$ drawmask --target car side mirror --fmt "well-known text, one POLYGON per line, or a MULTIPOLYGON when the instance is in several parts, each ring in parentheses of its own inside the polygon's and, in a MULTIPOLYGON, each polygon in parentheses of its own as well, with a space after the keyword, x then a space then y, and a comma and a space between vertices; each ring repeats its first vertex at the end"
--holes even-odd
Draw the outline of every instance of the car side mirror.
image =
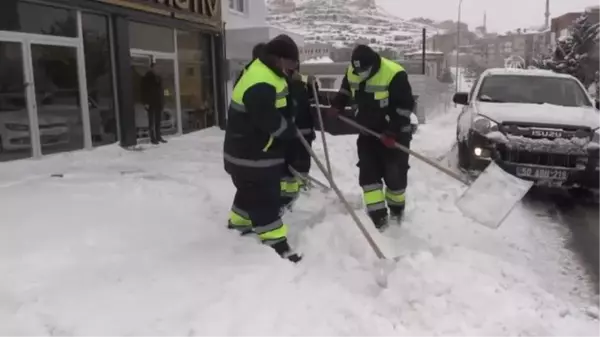
POLYGON ((453 98, 453 102, 457 104, 464 105, 468 105, 469 99, 469 94, 466 92, 458 92, 454 94, 453 98))

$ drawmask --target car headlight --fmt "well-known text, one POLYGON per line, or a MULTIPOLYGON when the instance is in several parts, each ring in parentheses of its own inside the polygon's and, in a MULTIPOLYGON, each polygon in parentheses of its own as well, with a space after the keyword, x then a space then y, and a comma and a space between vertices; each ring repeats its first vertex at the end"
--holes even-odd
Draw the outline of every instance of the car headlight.
POLYGON ((483 135, 485 135, 494 131, 498 131, 499 130, 498 125, 497 123, 493 121, 488 118, 481 116, 476 116, 473 121, 472 125, 472 129, 477 132, 483 135))

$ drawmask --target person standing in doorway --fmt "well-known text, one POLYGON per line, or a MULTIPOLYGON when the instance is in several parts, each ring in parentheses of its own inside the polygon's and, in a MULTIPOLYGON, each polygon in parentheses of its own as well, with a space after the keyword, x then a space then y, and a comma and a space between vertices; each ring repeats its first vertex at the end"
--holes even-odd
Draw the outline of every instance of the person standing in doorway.
POLYGON ((161 77, 156 73, 155 68, 156 60, 151 57, 150 64, 150 68, 141 81, 141 90, 142 102, 148 114, 148 127, 151 144, 165 143, 168 142, 161 137, 161 127, 162 113, 164 106, 164 95, 162 81, 161 77))

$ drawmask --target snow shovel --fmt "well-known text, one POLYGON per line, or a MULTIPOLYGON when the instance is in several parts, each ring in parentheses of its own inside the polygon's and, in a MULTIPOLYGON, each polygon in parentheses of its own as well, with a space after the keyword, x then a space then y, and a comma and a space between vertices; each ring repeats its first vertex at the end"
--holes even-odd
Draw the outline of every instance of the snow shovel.
MULTIPOLYGON (((464 215, 487 227, 495 229, 499 227, 515 206, 525 195, 532 186, 533 182, 521 179, 506 172, 493 161, 486 168, 475 181, 471 181, 432 160, 397 143, 396 148, 417 158, 451 177, 468 186, 468 187, 455 203, 464 215)), ((339 115, 338 118, 361 131, 381 139, 382 135, 371 130, 344 116, 339 115)))
POLYGON ((318 118, 319 125, 320 127, 321 135, 326 162, 327 167, 327 171, 333 180, 333 174, 330 161, 329 155, 328 148, 325 135, 325 130, 322 113, 320 108, 320 104, 318 96, 318 93, 314 84, 317 81, 313 81, 312 86, 313 95, 315 100, 315 105, 318 118))
POLYGON ((298 137, 308 152, 319 168, 328 180, 332 188, 335 192, 342 203, 358 227, 361 232, 376 255, 380 259, 386 259, 386 258, 381 249, 364 225, 358 216, 355 211, 346 199, 332 178, 332 175, 327 171, 299 130, 297 130, 298 137))

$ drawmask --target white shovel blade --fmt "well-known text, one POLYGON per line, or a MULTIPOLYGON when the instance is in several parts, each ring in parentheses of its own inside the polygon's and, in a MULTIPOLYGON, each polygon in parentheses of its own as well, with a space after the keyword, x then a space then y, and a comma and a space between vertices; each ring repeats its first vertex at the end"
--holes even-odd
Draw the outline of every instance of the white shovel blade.
POLYGON ((464 215, 474 220, 487 227, 495 229, 499 227, 504 220, 509 214, 515 205, 522 199, 532 186, 533 182, 521 179, 508 173, 498 166, 492 161, 488 166, 461 196, 457 201, 456 205, 464 215))

